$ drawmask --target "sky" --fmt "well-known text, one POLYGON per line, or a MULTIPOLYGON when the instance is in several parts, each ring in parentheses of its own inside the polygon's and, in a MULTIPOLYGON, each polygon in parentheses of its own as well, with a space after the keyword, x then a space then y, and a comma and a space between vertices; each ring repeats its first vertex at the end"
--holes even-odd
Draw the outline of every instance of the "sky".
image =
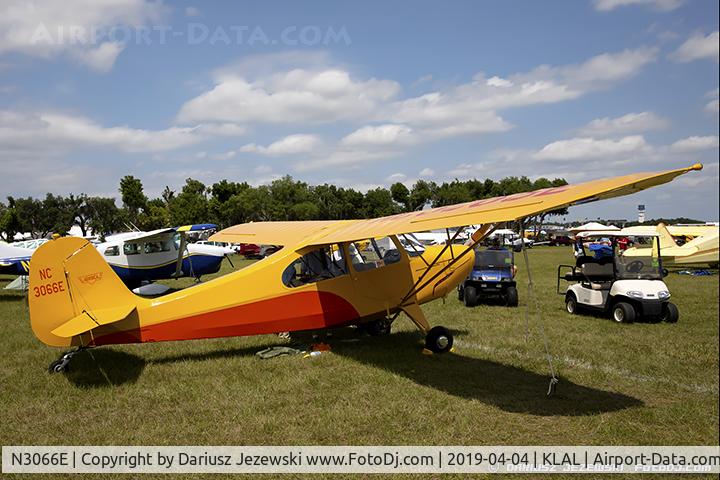
POLYGON ((364 190, 400 181, 410 186, 419 179, 444 181, 513 176, 564 178, 571 183, 641 171, 656 171, 703 163, 705 168, 666 185, 631 196, 573 208, 567 219, 636 218, 637 204, 645 204, 647 217, 685 217, 718 221, 718 1, 697 0, 420 1, 312 2, 94 0, 4 0, 0 4, 0 197, 78 193, 118 197, 119 178, 129 174, 141 178, 148 196, 158 196, 165 186, 178 191, 189 176, 209 185, 221 179, 260 185, 285 175, 313 184, 329 183, 364 190))

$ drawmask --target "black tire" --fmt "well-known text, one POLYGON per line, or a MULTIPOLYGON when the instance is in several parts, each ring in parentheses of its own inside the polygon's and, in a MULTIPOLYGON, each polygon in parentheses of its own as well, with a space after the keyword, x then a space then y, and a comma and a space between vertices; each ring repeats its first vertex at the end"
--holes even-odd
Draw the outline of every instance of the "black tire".
POLYGON ((626 302, 619 302, 614 305, 612 312, 612 317, 615 322, 622 323, 631 323, 635 320, 636 314, 635 308, 630 304, 626 302))
POLYGON ((662 308, 661 321, 668 323, 677 323, 679 316, 679 311, 676 305, 670 302, 665 303, 662 308))
POLYGON ((516 287, 511 286, 506 288, 504 295, 505 300, 508 307, 517 307, 519 302, 519 297, 518 292, 516 287))
POLYGON ((474 307, 477 303, 478 296, 476 287, 470 285, 466 285, 464 291, 464 303, 466 307, 474 307))
POLYGON ((453 336, 449 330, 441 326, 435 326, 426 334, 425 343, 426 348, 434 353, 445 353, 451 350, 453 343, 453 336))
POLYGON ((464 301, 464 288, 462 284, 458 287, 457 291, 458 293, 458 300, 462 302, 464 301))
POLYGON ((68 371, 68 367, 66 363, 65 365, 61 360, 54 360, 50 365, 48 369, 49 373, 63 373, 68 371))
POLYGON ((381 320, 370 321, 366 326, 366 330, 369 335, 374 336, 382 336, 390 334, 392 322, 387 319, 379 319, 381 320))
POLYGON ((566 295, 565 303, 567 312, 572 315, 577 314, 578 305, 577 304, 577 300, 574 293, 571 292, 566 295))

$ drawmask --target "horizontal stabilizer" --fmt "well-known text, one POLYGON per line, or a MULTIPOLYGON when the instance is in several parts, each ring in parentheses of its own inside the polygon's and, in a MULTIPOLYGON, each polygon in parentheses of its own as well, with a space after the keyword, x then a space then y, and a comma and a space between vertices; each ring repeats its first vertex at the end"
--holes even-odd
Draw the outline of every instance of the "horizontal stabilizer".
POLYGON ((135 305, 126 305, 124 306, 107 308, 94 310, 90 312, 85 311, 81 314, 76 316, 54 329, 51 333, 59 337, 70 338, 89 331, 99 326, 121 321, 128 317, 135 309, 135 305))

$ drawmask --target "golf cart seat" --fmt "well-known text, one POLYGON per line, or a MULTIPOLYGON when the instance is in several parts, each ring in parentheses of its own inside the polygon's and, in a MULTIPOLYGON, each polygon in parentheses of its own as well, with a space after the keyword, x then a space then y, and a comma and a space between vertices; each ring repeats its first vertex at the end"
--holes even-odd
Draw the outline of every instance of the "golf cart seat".
POLYGON ((597 263, 597 261, 594 257, 585 255, 582 255, 577 257, 576 262, 576 267, 581 268, 584 264, 589 263, 597 263))
POLYGON ((596 263, 586 263, 582 265, 581 270, 584 277, 591 283, 598 283, 609 282, 614 279, 613 263, 606 263, 602 264, 596 263))

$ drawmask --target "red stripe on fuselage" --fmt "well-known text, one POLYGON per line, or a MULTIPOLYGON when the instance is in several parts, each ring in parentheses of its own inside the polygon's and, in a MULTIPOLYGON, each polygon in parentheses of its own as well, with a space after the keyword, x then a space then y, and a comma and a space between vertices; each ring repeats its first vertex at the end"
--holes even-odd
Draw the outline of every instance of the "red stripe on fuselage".
POLYGON ((96 346, 113 344, 151 342, 254 335, 280 332, 319 329, 347 324, 358 318, 359 314, 351 304, 343 298, 335 294, 326 292, 300 292, 271 299, 236 306, 152 325, 144 326, 135 330, 116 332, 96 336, 90 345, 96 346))

